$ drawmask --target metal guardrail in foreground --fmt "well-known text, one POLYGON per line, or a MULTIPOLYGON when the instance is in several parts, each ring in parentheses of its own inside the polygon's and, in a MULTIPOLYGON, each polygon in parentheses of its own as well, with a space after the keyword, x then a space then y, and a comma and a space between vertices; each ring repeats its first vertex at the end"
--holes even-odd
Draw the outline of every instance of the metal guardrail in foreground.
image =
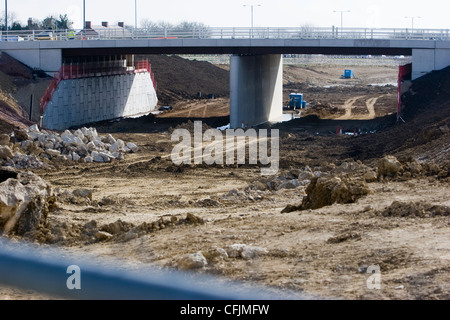
POLYGON ((289 299, 304 300, 307 296, 291 295, 276 296, 273 291, 260 287, 243 288, 237 282, 230 285, 220 284, 221 280, 206 276, 177 272, 163 272, 159 270, 148 268, 140 268, 139 272, 122 270, 118 268, 123 262, 111 260, 106 264, 100 259, 95 259, 71 255, 63 259, 67 254, 56 249, 44 249, 28 244, 19 244, 0 239, 0 284, 32 290, 57 297, 72 299, 95 300, 268 300, 289 299), (77 269, 79 273, 79 288, 72 288, 72 277, 76 275, 77 269), (110 267, 110 263, 115 264, 114 268, 110 267))
POLYGON ((131 39, 352 39, 381 40, 433 40, 450 41, 450 29, 371 28, 350 28, 322 27, 256 27, 252 28, 242 27, 210 27, 191 29, 169 28, 116 28, 94 27, 94 29, 76 30, 72 33, 68 30, 13 30, 0 32, 0 41, 36 41, 47 37, 41 38, 42 32, 52 32, 52 40, 108 40, 131 39))

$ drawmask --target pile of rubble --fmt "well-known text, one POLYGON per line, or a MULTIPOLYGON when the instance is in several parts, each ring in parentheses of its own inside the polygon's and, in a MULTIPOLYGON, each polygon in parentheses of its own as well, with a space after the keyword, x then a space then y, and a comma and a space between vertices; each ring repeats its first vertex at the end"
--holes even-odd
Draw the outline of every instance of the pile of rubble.
POLYGON ((45 165, 36 157, 46 158, 50 160, 54 159, 85 162, 89 163, 96 162, 109 162, 114 159, 120 160, 124 160, 124 154, 138 151, 138 147, 133 143, 129 142, 127 143, 120 139, 115 139, 112 135, 100 136, 97 132, 95 128, 82 128, 74 131, 66 130, 60 134, 52 131, 40 130, 36 124, 25 130, 17 129, 11 135, 11 141, 15 143, 0 147, 0 160, 4 161, 3 165, 19 168, 24 168, 41 167, 45 165))
POLYGON ((37 231, 40 225, 45 224, 48 213, 56 208, 55 204, 56 198, 50 185, 46 183, 43 179, 31 172, 17 172, 12 169, 6 168, 0 168, 0 235, 17 235, 22 236, 37 231))
POLYGON ((229 245, 224 248, 215 247, 202 251, 181 256, 176 262, 176 267, 180 270, 190 270, 203 268, 210 264, 213 264, 231 258, 247 260, 251 260, 268 254, 269 252, 266 248, 243 244, 242 243, 229 245))

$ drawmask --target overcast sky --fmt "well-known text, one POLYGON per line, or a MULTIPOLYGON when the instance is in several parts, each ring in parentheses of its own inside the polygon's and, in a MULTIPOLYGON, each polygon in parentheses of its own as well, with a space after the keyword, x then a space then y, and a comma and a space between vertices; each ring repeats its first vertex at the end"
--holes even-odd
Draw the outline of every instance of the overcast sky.
MULTIPOLYGON (((86 20, 95 25, 105 21, 112 23, 122 21, 134 27, 135 21, 135 1, 138 9, 137 19, 138 27, 143 19, 148 19, 154 21, 164 21, 176 24, 183 21, 201 22, 212 27, 251 27, 251 4, 253 4, 253 22, 255 27, 292 27, 308 25, 319 27, 341 26, 341 13, 336 11, 351 11, 342 13, 344 27, 399 28, 411 28, 413 22, 415 28, 450 29, 450 0, 376 0, 313 0, 248 0, 227 0, 221 1, 209 0, 85 0, 86 20)), ((8 12, 13 12, 18 20, 24 25, 29 17, 41 20, 51 15, 67 14, 74 23, 74 28, 81 28, 83 19, 83 0, 8 0, 8 12)), ((0 11, 4 11, 4 2, 0 1, 0 11)))

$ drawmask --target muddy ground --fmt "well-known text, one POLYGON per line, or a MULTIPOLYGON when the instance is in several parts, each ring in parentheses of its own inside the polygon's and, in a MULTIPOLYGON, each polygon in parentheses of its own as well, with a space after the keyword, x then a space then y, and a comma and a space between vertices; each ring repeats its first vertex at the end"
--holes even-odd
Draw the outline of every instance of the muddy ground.
MULTIPOLYGON (((283 291, 300 298, 305 294, 325 298, 360 299, 450 299, 449 140, 449 72, 428 78, 429 88, 421 82, 405 96, 406 110, 402 121, 396 123, 397 87, 374 85, 396 82, 396 68, 354 67, 357 79, 339 79, 340 67, 303 67, 287 66, 285 70, 285 101, 289 92, 303 92, 310 106, 302 111, 301 118, 281 124, 266 124, 264 128, 280 130, 280 169, 275 176, 261 176, 261 165, 191 165, 175 166, 169 157, 172 150, 171 131, 178 126, 193 129, 191 121, 200 120, 212 129, 228 123, 228 97, 196 100, 192 98, 173 101, 174 110, 159 115, 95 124, 98 132, 133 142, 140 148, 137 153, 127 154, 124 160, 98 164, 43 159, 51 168, 32 170, 59 192, 81 189, 93 190, 90 198, 59 197, 56 210, 50 213, 38 232, 15 238, 61 249, 66 252, 93 254, 99 259, 112 257, 124 261, 124 268, 156 267, 160 270, 180 270, 282 289, 273 299, 285 298, 283 291), (236 243, 257 249, 253 255, 218 256, 217 248, 228 250, 236 243), (369 289, 367 269, 373 265, 380 266, 381 289, 369 289), (387 154, 397 157, 400 166, 393 172, 381 171, 380 162, 387 154), (335 179, 330 192, 309 188, 312 181, 318 185, 318 177, 335 179), (199 252, 205 256, 207 263, 196 267, 187 265, 185 256, 199 252), (334 199, 332 204, 318 207, 310 206, 315 191, 319 200, 334 199), (336 135, 337 126, 349 132, 362 132, 359 136, 336 135), (107 233, 107 237, 96 237, 98 230, 107 233)), ((0 287, 0 297, 4 299, 55 299, 39 292, 0 287)))

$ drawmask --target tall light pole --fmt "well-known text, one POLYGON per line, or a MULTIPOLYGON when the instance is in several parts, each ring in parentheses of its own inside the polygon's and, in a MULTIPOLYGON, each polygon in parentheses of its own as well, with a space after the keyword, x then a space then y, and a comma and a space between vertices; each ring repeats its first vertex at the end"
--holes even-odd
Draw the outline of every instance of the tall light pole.
POLYGON ((333 12, 337 13, 335 12, 340 12, 341 16, 341 28, 340 26, 341 30, 341 34, 342 34, 343 26, 343 13, 346 12, 350 12, 350 10, 338 11, 337 10, 333 11, 333 12))
POLYGON ((243 5, 244 7, 249 6, 251 7, 251 34, 253 38, 253 36, 253 11, 254 6, 262 6, 259 4, 255 4, 257 5, 250 4, 252 5, 243 5))
POLYGON ((137 0, 135 0, 135 29, 137 29, 137 0))
POLYGON ((253 16, 254 6, 262 6, 259 4, 255 5, 251 4, 253 5, 243 5, 244 7, 249 6, 251 7, 251 27, 253 30, 253 16))
POLYGON ((86 33, 85 28, 86 30, 86 26, 85 11, 85 0, 83 0, 83 24, 82 29, 84 30, 84 34, 86 33))
POLYGON ((412 22, 412 26, 411 30, 413 31, 414 27, 414 18, 422 18, 419 16, 411 17, 405 16, 405 18, 411 18, 412 22))
POLYGON ((8 20, 7 17, 7 0, 5 0, 5 31, 7 31, 8 20))

